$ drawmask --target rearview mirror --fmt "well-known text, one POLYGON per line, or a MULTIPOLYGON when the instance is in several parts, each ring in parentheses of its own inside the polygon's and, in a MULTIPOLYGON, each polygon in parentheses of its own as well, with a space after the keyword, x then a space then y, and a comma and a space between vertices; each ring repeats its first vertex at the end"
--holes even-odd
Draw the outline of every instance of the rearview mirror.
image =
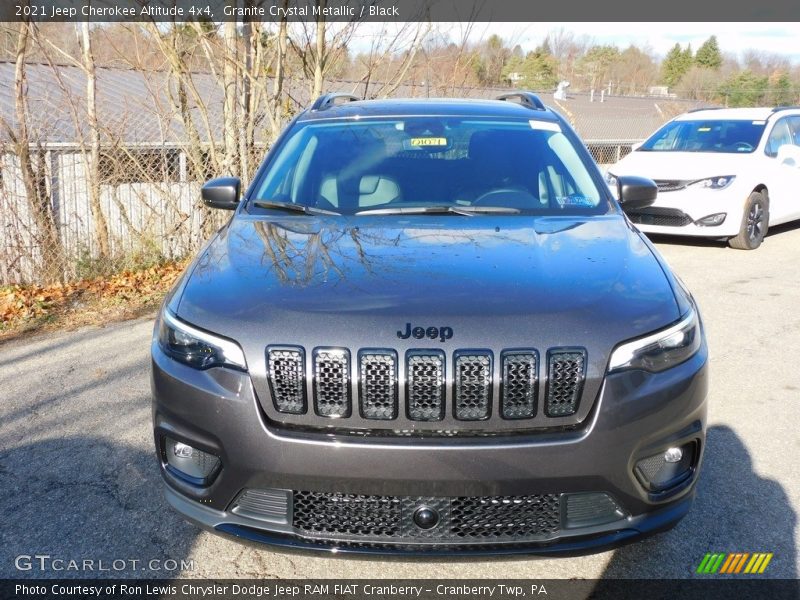
POLYGON ((201 196, 204 203, 209 207, 228 210, 235 210, 239 202, 241 182, 239 178, 231 177, 223 177, 210 180, 201 188, 201 196))
POLYGON ((634 176, 621 176, 617 178, 618 190, 618 197, 623 210, 635 210, 645 208, 650 206, 656 201, 658 189, 656 184, 651 180, 646 178, 634 176))

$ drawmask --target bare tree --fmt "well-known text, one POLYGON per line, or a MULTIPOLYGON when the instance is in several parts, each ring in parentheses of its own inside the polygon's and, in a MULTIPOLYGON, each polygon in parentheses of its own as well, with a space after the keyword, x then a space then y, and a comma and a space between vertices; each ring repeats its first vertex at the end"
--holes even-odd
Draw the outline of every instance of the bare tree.
POLYGON ((323 12, 327 4, 327 0, 315 0, 317 6, 321 9, 314 23, 301 22, 296 25, 296 35, 289 36, 288 40, 295 54, 300 61, 305 76, 308 82, 308 87, 311 98, 315 98, 322 94, 325 81, 346 55, 347 47, 358 26, 356 21, 337 23, 333 26, 329 26, 323 12))
POLYGON ((18 24, 15 59, 14 98, 16 128, 0 116, 0 123, 3 127, 17 157, 25 191, 28 209, 34 220, 38 245, 42 250, 42 274, 44 279, 51 281, 62 280, 64 276, 64 266, 63 249, 53 205, 47 187, 46 177, 47 169, 45 153, 41 145, 31 138, 29 127, 29 111, 26 99, 27 97, 26 63, 32 24, 24 21, 18 24))
MULTIPOLYGON (((82 144, 82 154, 89 192, 89 201, 94 227, 95 239, 97 243, 99 256, 106 259, 110 253, 109 235, 107 221, 102 209, 100 185, 101 180, 99 171, 100 153, 100 130, 98 126, 96 91, 96 72, 88 20, 81 23, 81 36, 82 64, 86 77, 86 101, 89 148, 87 153, 86 144, 82 144)), ((81 125, 76 122, 76 129, 81 125)))

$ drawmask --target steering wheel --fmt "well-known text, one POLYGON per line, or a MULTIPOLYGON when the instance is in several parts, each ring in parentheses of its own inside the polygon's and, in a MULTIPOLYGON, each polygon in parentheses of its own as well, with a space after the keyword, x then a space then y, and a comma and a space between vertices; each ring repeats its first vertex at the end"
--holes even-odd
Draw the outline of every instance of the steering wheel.
POLYGON ((741 149, 746 151, 750 151, 754 150, 754 146, 747 142, 741 141, 735 143, 734 146, 737 150, 741 149))
POLYGON ((508 187, 510 188, 499 188, 488 191, 478 197, 473 201, 472 205, 476 206, 483 205, 500 206, 498 207, 524 209, 534 207, 539 201, 527 191, 523 189, 508 187))

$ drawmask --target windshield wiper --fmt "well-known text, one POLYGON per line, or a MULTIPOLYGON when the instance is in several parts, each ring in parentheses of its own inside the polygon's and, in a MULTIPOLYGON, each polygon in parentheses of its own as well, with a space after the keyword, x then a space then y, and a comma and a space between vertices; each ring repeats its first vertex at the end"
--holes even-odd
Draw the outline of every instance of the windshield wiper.
POLYGON ((400 207, 370 209, 361 211, 354 213, 358 216, 371 215, 434 214, 454 214, 466 216, 474 216, 478 214, 519 214, 520 210, 513 208, 489 206, 480 207, 472 206, 444 205, 440 206, 400 207))
POLYGON ((293 212, 311 215, 335 215, 340 216, 340 213, 319 208, 287 202, 273 201, 266 201, 259 200, 254 201, 254 205, 260 208, 279 210, 284 210, 289 212, 293 212))

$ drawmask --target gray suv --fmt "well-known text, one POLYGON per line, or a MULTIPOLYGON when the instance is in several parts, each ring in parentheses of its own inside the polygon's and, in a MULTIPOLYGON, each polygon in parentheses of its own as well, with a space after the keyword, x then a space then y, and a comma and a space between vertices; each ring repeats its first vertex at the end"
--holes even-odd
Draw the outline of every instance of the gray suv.
POLYGON ((601 550, 672 527, 689 510, 705 445, 707 350, 700 316, 690 293, 620 209, 648 207, 657 196, 653 181, 620 176, 617 203, 582 143, 566 121, 530 93, 520 92, 489 101, 441 100, 360 100, 341 94, 325 95, 296 117, 273 146, 243 196, 238 178, 213 179, 201 191, 206 205, 233 211, 167 297, 156 323, 152 347, 152 387, 155 443, 169 503, 188 519, 212 531, 263 543, 336 551, 438 553, 510 552, 577 553, 601 550))

